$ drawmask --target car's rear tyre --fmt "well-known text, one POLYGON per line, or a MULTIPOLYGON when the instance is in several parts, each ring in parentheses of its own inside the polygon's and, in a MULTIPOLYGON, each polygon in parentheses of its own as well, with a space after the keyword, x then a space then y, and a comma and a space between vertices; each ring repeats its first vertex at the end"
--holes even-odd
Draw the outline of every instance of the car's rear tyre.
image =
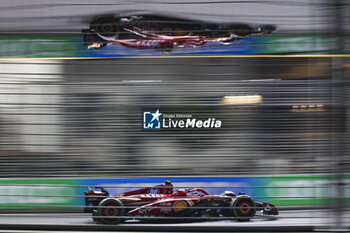
POLYGON ((93 23, 92 28, 95 32, 103 36, 108 38, 112 38, 116 39, 118 37, 119 33, 119 27, 114 17, 103 17, 101 18, 100 18, 93 23))
POLYGON ((96 214, 100 222, 104 223, 105 224, 117 224, 121 223, 126 219, 122 217, 125 216, 125 211, 124 206, 121 201, 118 200, 118 199, 108 198, 101 201, 98 206, 97 214, 96 214))
POLYGON ((249 197, 238 197, 233 203, 232 205, 233 211, 234 216, 236 217, 238 221, 248 221, 253 217, 255 216, 256 212, 256 207, 255 203, 253 199, 249 197))

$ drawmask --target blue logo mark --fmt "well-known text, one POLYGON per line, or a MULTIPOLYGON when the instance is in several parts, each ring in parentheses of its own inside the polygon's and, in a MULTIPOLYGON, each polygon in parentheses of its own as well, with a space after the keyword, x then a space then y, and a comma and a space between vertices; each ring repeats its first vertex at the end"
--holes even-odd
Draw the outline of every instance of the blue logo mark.
POLYGON ((161 127, 161 117, 162 113, 159 112, 159 110, 158 108, 156 112, 143 112, 143 128, 146 129, 160 129, 161 127))
POLYGON ((152 187, 154 188, 149 188, 148 191, 149 194, 159 194, 159 192, 158 188, 152 187))

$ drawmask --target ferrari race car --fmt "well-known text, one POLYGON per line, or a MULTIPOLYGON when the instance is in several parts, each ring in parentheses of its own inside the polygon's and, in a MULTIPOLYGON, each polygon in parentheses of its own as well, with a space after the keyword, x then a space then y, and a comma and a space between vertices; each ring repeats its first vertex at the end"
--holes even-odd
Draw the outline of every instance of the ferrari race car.
POLYGON ((186 47, 190 48, 199 47, 212 42, 219 42, 226 45, 250 36, 269 34, 275 30, 275 26, 271 25, 259 25, 255 26, 246 24, 236 23, 223 23, 219 24, 210 22, 205 22, 152 14, 133 15, 133 14, 121 14, 118 16, 103 16, 93 19, 90 23, 89 29, 82 30, 84 37, 84 45, 90 48, 99 49, 111 44, 123 46, 138 49, 152 49, 165 52, 170 52, 175 48, 181 48, 186 47))
POLYGON ((256 215, 278 215, 278 210, 273 204, 254 201, 253 198, 243 193, 236 194, 230 191, 226 191, 220 195, 211 195, 201 188, 185 189, 174 190, 170 182, 152 187, 144 188, 111 196, 103 187, 92 189, 85 193, 85 204, 86 202, 85 212, 92 213, 94 221, 106 224, 117 224, 129 219, 137 219, 143 221, 155 221, 161 219, 162 221, 173 220, 177 221, 215 219, 235 219, 239 221, 248 221, 256 215))

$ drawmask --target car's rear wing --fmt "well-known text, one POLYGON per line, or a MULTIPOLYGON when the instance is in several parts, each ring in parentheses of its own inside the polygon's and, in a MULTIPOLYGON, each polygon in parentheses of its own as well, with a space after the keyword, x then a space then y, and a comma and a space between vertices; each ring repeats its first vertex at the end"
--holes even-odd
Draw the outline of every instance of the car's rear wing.
POLYGON ((93 211, 94 207, 98 205, 103 199, 109 197, 109 192, 102 187, 95 187, 95 189, 99 189, 100 190, 95 190, 89 187, 89 191, 85 192, 85 203, 86 207, 84 208, 84 212, 89 213, 93 211))

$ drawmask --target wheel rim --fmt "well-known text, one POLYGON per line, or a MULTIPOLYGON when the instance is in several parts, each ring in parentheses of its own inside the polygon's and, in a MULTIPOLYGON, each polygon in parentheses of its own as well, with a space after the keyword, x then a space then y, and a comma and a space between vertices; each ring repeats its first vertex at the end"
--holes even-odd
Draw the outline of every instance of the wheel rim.
POLYGON ((103 215, 106 216, 117 216, 119 215, 119 211, 118 208, 115 208, 117 207, 111 204, 110 204, 106 206, 112 207, 110 208, 103 208, 103 215))
POLYGON ((246 201, 242 201, 238 206, 238 211, 240 215, 245 216, 249 216, 252 211, 252 206, 250 202, 246 201))
POLYGON ((106 33, 109 34, 107 33, 111 34, 116 32, 116 26, 112 24, 108 24, 106 23, 98 26, 98 31, 102 33, 106 33))
POLYGON ((113 223, 118 222, 119 219, 113 217, 119 216, 119 211, 118 206, 111 204, 107 204, 106 207, 101 209, 102 216, 105 216, 109 218, 104 218, 103 221, 107 223, 113 223))

